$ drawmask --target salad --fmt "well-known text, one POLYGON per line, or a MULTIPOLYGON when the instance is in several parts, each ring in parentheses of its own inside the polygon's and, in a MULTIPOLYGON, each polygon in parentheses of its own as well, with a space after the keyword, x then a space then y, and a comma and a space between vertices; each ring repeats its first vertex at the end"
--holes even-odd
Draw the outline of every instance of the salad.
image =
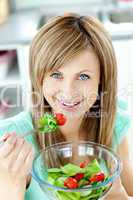
MULTIPOLYGON (((62 200, 94 200, 98 199, 103 195, 104 191, 108 189, 110 187, 108 186, 101 186, 94 190, 88 189, 80 191, 81 188, 87 188, 87 186, 93 186, 93 185, 97 186, 102 182, 108 179, 109 175, 107 174, 109 174, 105 169, 105 162, 102 166, 100 161, 100 164, 97 159, 94 159, 90 162, 86 161, 86 160, 77 165, 70 163, 65 164, 65 165, 58 168, 51 168, 47 169, 47 182, 52 185, 58 187, 59 187, 63 190, 53 190, 55 194, 57 199, 62 200), (65 189, 69 189, 69 191, 65 191, 65 189)), ((57 113, 53 115, 49 113, 46 113, 39 119, 38 124, 38 128, 41 134, 42 133, 55 133, 59 126, 65 125, 66 121, 66 120, 65 116, 61 113, 57 113)), ((49 188, 50 191, 53 188, 49 188)))
POLYGON ((94 200, 99 199, 99 198, 107 188, 107 186, 105 186, 92 190, 89 189, 85 191, 79 192, 81 191, 74 191, 73 189, 79 189, 84 188, 90 185, 97 185, 98 187, 98 184, 104 181, 110 177, 106 174, 108 173, 103 172, 100 165, 96 159, 95 159, 90 162, 85 161, 81 162, 79 166, 74 164, 69 163, 59 168, 52 168, 48 169, 48 177, 47 181, 51 184, 58 187, 69 189, 73 190, 72 192, 70 191, 68 192, 61 190, 56 191, 56 195, 58 199, 63 200, 94 200))
POLYGON ((38 129, 40 132, 41 133, 53 133, 57 130, 59 126, 63 126, 66 122, 66 117, 61 113, 55 113, 55 115, 54 115, 50 113, 45 113, 38 121, 38 129))

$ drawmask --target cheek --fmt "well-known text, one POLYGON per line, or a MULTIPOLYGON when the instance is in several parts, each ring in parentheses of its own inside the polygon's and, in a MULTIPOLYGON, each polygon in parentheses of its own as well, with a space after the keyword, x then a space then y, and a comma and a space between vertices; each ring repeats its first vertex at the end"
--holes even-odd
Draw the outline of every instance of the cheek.
POLYGON ((53 98, 51 97, 55 95, 57 91, 57 86, 56 88, 54 83, 53 85, 53 82, 49 80, 45 80, 47 81, 44 81, 43 86, 43 92, 44 96, 47 100, 51 98, 53 98))
POLYGON ((84 89, 84 96, 86 99, 87 105, 90 109, 91 108, 97 99, 98 98, 99 98, 98 94, 99 96, 98 91, 98 83, 95 83, 90 85, 84 89))
POLYGON ((98 83, 97 83, 93 82, 95 83, 90 83, 83 88, 82 89, 83 92, 85 97, 97 96, 98 94, 98 83))

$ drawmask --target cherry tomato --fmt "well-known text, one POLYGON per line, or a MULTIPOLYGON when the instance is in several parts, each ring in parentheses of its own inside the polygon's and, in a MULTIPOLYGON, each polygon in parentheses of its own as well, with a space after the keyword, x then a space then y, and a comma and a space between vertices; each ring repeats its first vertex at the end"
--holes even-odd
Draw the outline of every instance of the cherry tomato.
POLYGON ((104 173, 102 172, 96 174, 90 178, 89 179, 89 180, 92 184, 92 182, 97 182, 104 181, 105 177, 104 173))
POLYGON ((70 189, 74 189, 78 187, 78 183, 76 179, 71 177, 68 177, 64 182, 64 186, 65 186, 70 189))
POLYGON ((84 173, 78 173, 73 177, 78 181, 84 178, 84 173))
POLYGON ((83 168, 87 166, 87 161, 84 161, 79 164, 80 168, 83 168))
POLYGON ((57 113, 56 112, 55 117, 57 121, 57 124, 61 126, 65 124, 66 122, 66 117, 61 113, 57 113))

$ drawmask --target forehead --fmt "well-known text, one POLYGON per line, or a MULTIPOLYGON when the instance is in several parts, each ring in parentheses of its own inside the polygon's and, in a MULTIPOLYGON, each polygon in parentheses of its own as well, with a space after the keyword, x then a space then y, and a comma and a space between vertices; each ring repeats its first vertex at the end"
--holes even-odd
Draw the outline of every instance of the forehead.
POLYGON ((100 70, 100 65, 99 60, 97 56, 94 52, 94 51, 90 49, 85 49, 87 50, 84 50, 73 57, 58 69, 59 71, 66 72, 64 71, 74 72, 72 71, 77 72, 87 70, 91 72, 96 72, 100 70))

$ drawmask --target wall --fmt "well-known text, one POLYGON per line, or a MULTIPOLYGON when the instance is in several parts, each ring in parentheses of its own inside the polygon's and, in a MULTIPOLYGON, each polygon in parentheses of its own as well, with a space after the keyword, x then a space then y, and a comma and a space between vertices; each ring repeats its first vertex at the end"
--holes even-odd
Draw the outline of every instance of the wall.
POLYGON ((50 1, 43 0, 39 0, 35 1, 31 0, 11 0, 11 5, 13 10, 27 8, 36 7, 44 5, 48 5, 52 6, 53 4, 58 6, 61 5, 68 5, 72 6, 70 5, 76 5, 76 7, 79 3, 81 5, 85 4, 88 4, 88 6, 92 5, 93 6, 97 6, 103 4, 104 4, 104 5, 109 3, 113 1, 111 0, 48 0, 50 1))

